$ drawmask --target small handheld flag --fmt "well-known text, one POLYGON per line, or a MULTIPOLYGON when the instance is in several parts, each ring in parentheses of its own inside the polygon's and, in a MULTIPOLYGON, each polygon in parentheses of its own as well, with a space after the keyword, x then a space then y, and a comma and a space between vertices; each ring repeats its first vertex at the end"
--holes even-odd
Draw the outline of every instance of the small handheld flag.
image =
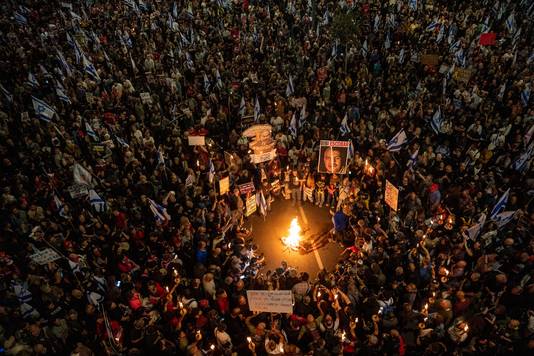
POLYGON ((406 143, 407 143, 407 137, 405 132, 404 129, 401 129, 389 142, 387 147, 388 151, 393 152, 397 152, 401 150, 402 146, 406 143))

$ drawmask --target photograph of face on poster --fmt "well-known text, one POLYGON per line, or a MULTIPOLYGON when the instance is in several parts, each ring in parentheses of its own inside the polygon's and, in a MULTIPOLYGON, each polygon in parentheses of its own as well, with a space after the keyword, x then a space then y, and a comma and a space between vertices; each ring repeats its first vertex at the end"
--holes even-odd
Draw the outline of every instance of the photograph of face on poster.
POLYGON ((320 143, 319 159, 318 164, 318 173, 341 174, 347 174, 348 159, 349 141, 332 141, 322 140, 320 143))

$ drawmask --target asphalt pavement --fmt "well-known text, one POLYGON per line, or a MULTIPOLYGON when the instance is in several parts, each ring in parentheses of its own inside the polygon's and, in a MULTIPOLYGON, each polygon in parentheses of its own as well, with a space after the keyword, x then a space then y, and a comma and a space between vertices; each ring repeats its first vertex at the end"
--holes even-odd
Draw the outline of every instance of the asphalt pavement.
POLYGON ((332 227, 332 218, 327 207, 320 208, 308 202, 301 202, 300 206, 293 206, 291 200, 282 200, 278 199, 272 203, 271 212, 264 218, 255 214, 248 218, 246 226, 252 226, 254 243, 258 246, 258 250, 264 254, 266 265, 262 272, 272 271, 281 265, 281 261, 285 260, 289 265, 296 268, 300 272, 308 272, 313 279, 319 270, 324 267, 328 270, 332 270, 339 258, 342 249, 337 243, 331 242, 316 251, 305 254, 287 249, 281 241, 281 237, 286 236, 292 219, 297 217, 300 225, 304 231, 303 238, 308 238, 316 234, 320 234, 329 231, 332 227))

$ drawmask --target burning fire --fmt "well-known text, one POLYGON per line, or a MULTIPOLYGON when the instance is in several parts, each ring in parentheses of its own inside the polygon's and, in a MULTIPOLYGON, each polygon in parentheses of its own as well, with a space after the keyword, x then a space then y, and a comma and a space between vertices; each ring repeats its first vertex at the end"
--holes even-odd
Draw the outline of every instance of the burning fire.
POLYGON ((292 249, 297 250, 299 246, 300 242, 300 236, 301 228, 296 217, 295 217, 291 222, 289 229, 289 235, 282 238, 282 242, 287 246, 292 249))

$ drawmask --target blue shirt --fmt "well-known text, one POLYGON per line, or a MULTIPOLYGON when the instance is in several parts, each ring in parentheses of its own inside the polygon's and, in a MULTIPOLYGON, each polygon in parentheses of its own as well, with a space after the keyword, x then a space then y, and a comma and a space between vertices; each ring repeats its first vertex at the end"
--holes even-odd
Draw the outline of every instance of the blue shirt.
POLYGON ((338 231, 342 231, 346 229, 348 225, 349 220, 347 215, 345 214, 340 210, 341 211, 336 212, 334 216, 334 226, 337 232, 338 231))

